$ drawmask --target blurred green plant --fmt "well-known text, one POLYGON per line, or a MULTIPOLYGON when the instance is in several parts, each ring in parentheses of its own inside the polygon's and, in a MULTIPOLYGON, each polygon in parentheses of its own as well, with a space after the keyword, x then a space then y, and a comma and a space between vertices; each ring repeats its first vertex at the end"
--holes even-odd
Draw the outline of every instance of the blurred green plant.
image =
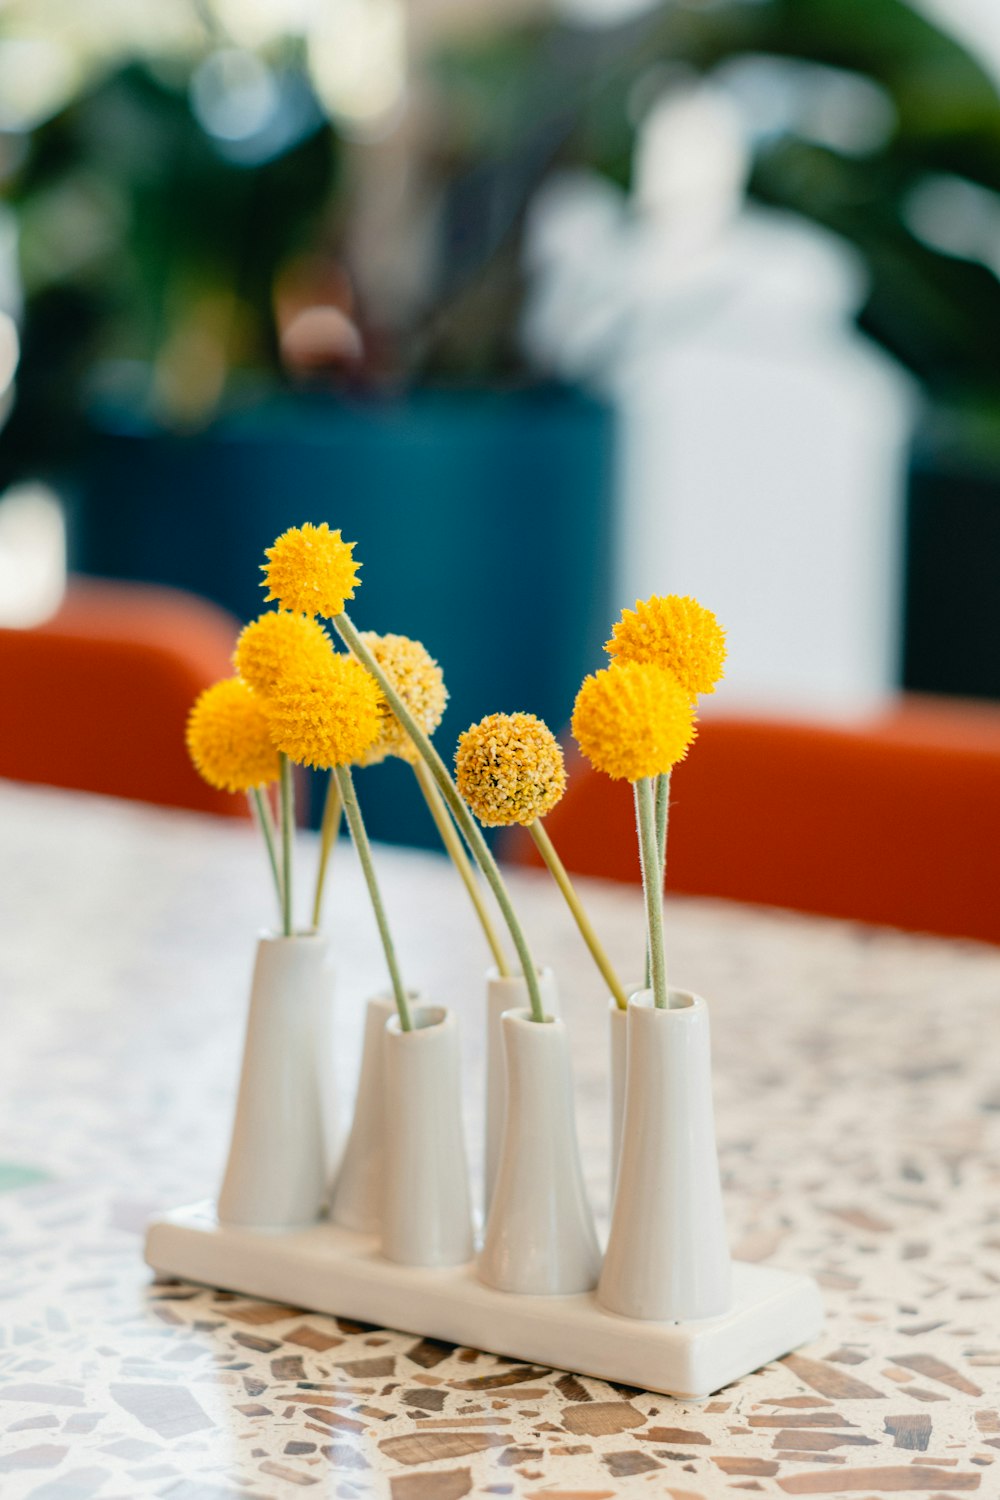
MULTIPOLYGON (((613 29, 574 26, 546 15, 518 27, 496 22, 458 41, 426 43, 414 52, 420 108, 397 121, 435 224, 425 283, 395 319, 370 299, 362 308, 369 376, 395 381, 513 381, 531 377, 517 338, 524 293, 521 242, 526 210, 545 178, 560 168, 583 166, 628 187, 638 125, 650 102, 677 77, 709 75, 743 60, 777 60, 794 69, 816 67, 853 74, 886 101, 888 127, 862 147, 816 137, 792 116, 754 134, 751 196, 824 225, 858 248, 871 274, 861 326, 910 368, 934 397, 992 403, 997 384, 993 331, 1000 317, 1000 283, 985 251, 936 245, 914 227, 914 201, 934 182, 973 184, 1000 225, 1000 98, 971 55, 900 0, 677 0, 613 29)), ((0 191, 17 213, 25 301, 16 404, 0 445, 4 474, 50 468, 76 451, 96 372, 117 371, 130 402, 167 426, 206 422, 242 379, 270 385, 283 378, 275 317, 275 286, 290 258, 321 245, 328 265, 349 253, 356 184, 379 165, 359 143, 351 173, 344 169, 345 145, 317 66, 338 67, 337 11, 329 11, 322 38, 284 37, 254 50, 253 38, 229 35, 218 18, 250 24, 238 0, 152 7, 166 31, 117 55, 107 46, 85 59, 63 105, 18 133, 0 116, 0 191)), ((63 8, 80 56, 96 40, 71 5, 63 8)), ((0 46, 0 87, 14 64, 0 46)), ((404 223, 399 256, 413 260, 404 223)), ((374 87, 396 87, 391 78, 373 72, 374 87)), ((382 26, 396 0, 380 0, 382 26)))
POLYGON ((848 150, 798 134, 793 124, 764 133, 755 143, 750 196, 824 225, 858 248, 870 272, 870 288, 860 325, 913 371, 932 395, 945 398, 998 385, 994 331, 1000 317, 1000 282, 992 269, 976 257, 945 253, 917 236, 911 225, 914 194, 942 173, 1000 195, 1000 99, 991 80, 969 53, 901 0, 692 0, 667 4, 613 32, 537 24, 497 41, 449 48, 437 57, 434 74, 439 106, 446 114, 446 241, 455 253, 443 256, 440 307, 430 348, 434 360, 454 369, 516 363, 509 316, 519 300, 518 238, 526 207, 546 176, 558 167, 591 167, 623 187, 629 185, 636 120, 651 95, 685 70, 697 77, 739 58, 774 59, 847 71, 878 86, 891 106, 890 127, 870 149, 848 150), (489 305, 505 311, 485 339, 480 314, 489 305))
MULTIPOLYGON (((299 68, 291 64, 237 80, 236 98, 245 115, 214 133, 198 118, 193 90, 199 59, 174 58, 158 62, 135 58, 94 77, 60 110, 15 143, 2 191, 17 216, 24 303, 16 406, 2 441, 5 471, 52 467, 75 452, 95 370, 115 372, 124 397, 168 426, 196 425, 211 416, 234 376, 278 378, 280 367, 273 314, 276 278, 288 259, 323 236, 337 179, 340 141, 299 68)), ((222 53, 223 58, 249 59, 250 53, 222 53)))

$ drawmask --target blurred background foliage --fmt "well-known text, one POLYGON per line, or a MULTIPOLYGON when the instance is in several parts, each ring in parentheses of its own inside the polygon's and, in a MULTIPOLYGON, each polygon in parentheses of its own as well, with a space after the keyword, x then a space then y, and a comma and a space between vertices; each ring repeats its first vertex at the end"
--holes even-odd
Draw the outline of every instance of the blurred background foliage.
POLYGON ((967 52, 901 0, 764 0, 660 5, 619 26, 583 25, 543 11, 509 25, 483 14, 477 22, 417 28, 402 61, 402 12, 354 3, 383 62, 363 86, 328 62, 350 48, 351 6, 329 6, 332 42, 294 1, 241 8, 230 2, 109 9, 109 25, 83 27, 80 10, 49 3, 6 7, 0 29, 0 78, 16 69, 19 45, 37 83, 3 137, 3 193, 17 215, 24 302, 16 409, 2 444, 7 475, 70 459, 94 394, 117 393, 169 428, 204 423, 235 395, 283 380, 279 291, 289 266, 301 266, 360 331, 358 348, 328 364, 364 387, 455 380, 496 384, 529 377, 517 336, 524 291, 520 239, 528 204, 553 170, 583 166, 625 187, 631 178, 637 128, 650 101, 677 79, 715 72, 734 89, 753 125, 752 197, 823 224, 858 248, 871 275, 861 326, 913 371, 934 398, 980 411, 994 402, 1000 209, 1000 103, 990 78, 967 52), (403 157, 409 225, 376 277, 369 276, 359 183, 394 155, 403 157))
MULTIPOLYGON (((50 479, 70 514, 72 566, 86 572, 177 584, 211 596, 244 617, 257 608, 252 559, 282 525, 327 513, 373 542, 369 625, 418 631, 434 651, 450 642, 456 608, 477 624, 449 656, 449 735, 503 699, 565 723, 568 686, 591 666, 609 610, 627 517, 614 433, 619 404, 603 346, 589 366, 560 360, 527 333, 542 274, 530 257, 539 203, 572 179, 613 207, 621 231, 587 290, 612 334, 664 345, 726 302, 725 273, 690 310, 690 285, 663 248, 688 204, 644 199, 643 157, 661 105, 706 80, 738 120, 703 257, 760 209, 785 216, 767 245, 815 224, 853 249, 831 253, 853 285, 856 259, 866 272, 858 325, 912 374, 925 399, 908 484, 907 555, 886 563, 883 612, 906 613, 901 681, 913 688, 1000 696, 1000 665, 991 646, 1000 625, 1000 390, 994 345, 1000 320, 1000 96, 988 68, 929 17, 951 0, 509 0, 502 8, 482 0, 8 0, 0 12, 0 488, 25 477, 50 479), (415 588, 411 563, 430 515, 458 549, 441 576, 468 579, 468 597, 415 588), (515 571, 521 590, 499 628, 481 600, 506 597, 515 571), (681 311, 656 321, 647 304, 660 295, 681 311), (616 297, 640 260, 645 283, 616 297), (617 256, 631 237, 647 257, 617 256), (533 535, 528 568, 519 537, 533 535)), ((651 480, 643 523, 678 499, 651 480)), ((778 410, 770 437, 777 463, 792 445, 778 410)), ((805 482, 790 502, 799 510, 817 497, 805 482)), ((404 826, 388 804, 377 832, 404 826)), ((786 322, 803 306, 793 288, 784 303, 786 322)), ((733 490, 734 509, 750 506, 742 481, 733 490)), ((766 359, 766 322, 750 336, 766 359)))

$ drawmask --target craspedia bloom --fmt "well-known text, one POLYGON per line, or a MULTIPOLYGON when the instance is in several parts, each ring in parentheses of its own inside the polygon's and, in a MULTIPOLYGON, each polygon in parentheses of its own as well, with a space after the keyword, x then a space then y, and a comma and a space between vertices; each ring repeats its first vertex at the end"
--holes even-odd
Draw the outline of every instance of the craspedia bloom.
POLYGON ((327 661, 299 676, 286 676, 268 705, 271 734, 274 744, 295 762, 321 769, 347 765, 360 759, 379 735, 382 719, 382 696, 376 681, 366 669, 350 655, 332 653, 327 661))
POLYGON ((332 642, 315 617, 275 609, 265 613, 244 627, 237 641, 233 660, 238 673, 254 691, 266 697, 273 696, 285 676, 302 676, 329 659, 333 652, 332 642))
POLYGON ((562 748, 548 727, 531 713, 489 715, 460 735, 455 760, 458 791, 481 823, 488 826, 527 825, 546 815, 561 798, 567 785, 562 748))
POLYGON ((616 662, 650 663, 671 670, 690 697, 713 692, 717 681, 722 677, 726 651, 725 633, 712 612, 688 596, 667 595, 636 602, 635 610, 624 610, 604 648, 616 662))
POLYGON ((190 711, 186 731, 187 748, 198 773, 213 787, 231 792, 247 791, 276 780, 279 773, 278 753, 272 740, 266 704, 238 677, 218 682, 201 693, 190 711))
MULTIPOLYGON (((420 642, 401 635, 363 632, 361 638, 385 673, 410 712, 427 735, 431 736, 440 724, 448 699, 442 669, 420 642)), ((407 733, 387 703, 383 699, 383 719, 379 737, 362 758, 362 765, 372 765, 391 755, 415 764, 419 755, 407 733)))
POLYGON ((695 735, 694 708, 688 691, 671 672, 647 663, 625 662, 586 677, 577 695, 572 720, 572 731, 585 757, 594 766, 614 779, 626 779, 631 782, 669 772, 684 756, 695 735))
POLYGON ((318 526, 311 523, 291 528, 277 538, 273 546, 264 552, 269 561, 261 567, 265 573, 266 601, 277 601, 282 608, 293 612, 334 617, 343 612, 346 601, 353 598, 358 582, 359 565, 353 559, 354 544, 345 542, 339 530, 333 531, 325 521, 318 526))

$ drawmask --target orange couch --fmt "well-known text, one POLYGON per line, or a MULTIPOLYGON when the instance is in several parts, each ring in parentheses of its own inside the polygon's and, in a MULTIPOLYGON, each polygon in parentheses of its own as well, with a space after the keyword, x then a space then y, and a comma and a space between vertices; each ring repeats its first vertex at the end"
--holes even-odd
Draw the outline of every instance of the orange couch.
MULTIPOLYGON (((1000 705, 912 697, 867 721, 849 725, 710 717, 700 725, 697 745, 672 777, 667 890, 757 902, 917 930, 1000 942, 1000 705)), ((628 881, 639 879, 631 788, 594 772, 578 759, 572 764, 568 793, 545 822, 567 866, 574 871, 628 881)), ((539 862, 528 837, 510 838, 505 853, 526 864, 539 862)))
POLYGON ((0 629, 0 777, 67 787, 234 816, 247 816, 245 799, 211 789, 193 771, 183 743, 188 708, 202 688, 233 671, 230 658, 239 624, 224 611, 199 598, 165 587, 73 578, 61 609, 48 623, 30 630, 0 629))

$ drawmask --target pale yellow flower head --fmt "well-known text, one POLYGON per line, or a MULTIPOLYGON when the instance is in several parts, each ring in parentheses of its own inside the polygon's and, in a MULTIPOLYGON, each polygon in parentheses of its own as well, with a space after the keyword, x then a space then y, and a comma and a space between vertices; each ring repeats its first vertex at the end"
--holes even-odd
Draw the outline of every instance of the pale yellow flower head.
POLYGON ((545 723, 530 713, 492 714, 460 735, 455 760, 458 791, 481 823, 488 826, 528 825, 547 814, 559 801, 565 791, 566 779, 562 748, 545 723))
POLYGON ((218 682, 201 693, 190 711, 186 729, 187 748, 197 771, 208 784, 221 790, 241 792, 273 782, 279 775, 278 753, 271 738, 266 704, 238 677, 218 682))
POLYGON ((649 663, 671 670, 690 697, 713 692, 717 681, 722 677, 726 651, 725 633, 712 612, 690 597, 667 594, 636 602, 635 610, 624 610, 604 648, 617 664, 626 662, 649 663))
POLYGON ((325 521, 319 525, 308 523, 290 529, 277 538, 273 546, 264 552, 269 562, 261 567, 265 573, 266 601, 277 600, 281 608, 294 612, 331 618, 342 613, 347 600, 353 599, 358 582, 359 565, 353 559, 354 544, 345 542, 339 530, 333 532, 325 521))
POLYGON ((360 759, 380 733, 382 697, 374 677, 351 656, 332 652, 328 660, 300 676, 286 676, 268 705, 273 743, 296 763, 323 769, 347 765, 360 759))
POLYGON ((324 629, 314 617, 282 610, 273 610, 264 613, 245 627, 238 638, 233 659, 238 672, 254 691, 266 697, 273 696, 286 676, 302 676, 328 660, 333 654, 332 644, 324 629))
MULTIPOLYGON (((401 635, 363 632, 360 637, 371 652, 410 712, 427 735, 431 736, 440 724, 448 701, 442 670, 420 642, 401 635)), ((406 731, 399 722, 388 704, 383 699, 383 716, 380 736, 362 758, 362 765, 376 764, 390 755, 400 758, 412 765, 416 763, 418 754, 406 731)))
POLYGON ((689 693, 672 672, 648 663, 625 662, 586 677, 578 693, 572 719, 572 731, 585 757, 595 767, 615 779, 625 779, 631 782, 669 772, 685 755, 695 735, 694 708, 689 693))

